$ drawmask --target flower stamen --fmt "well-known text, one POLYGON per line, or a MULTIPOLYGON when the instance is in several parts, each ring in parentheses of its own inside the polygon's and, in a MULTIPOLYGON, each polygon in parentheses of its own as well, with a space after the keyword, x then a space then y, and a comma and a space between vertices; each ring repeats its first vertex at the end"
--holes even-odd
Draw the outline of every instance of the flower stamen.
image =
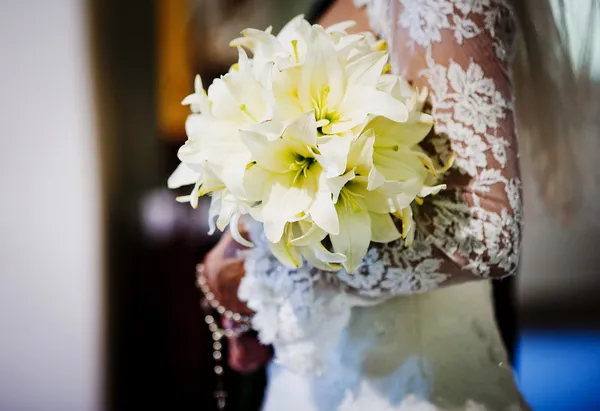
POLYGON ((298 62, 300 61, 299 56, 297 45, 298 45, 298 40, 295 39, 291 41, 291 42, 294 54, 294 58, 296 62, 298 62))
POLYGON ((295 161, 289 167, 289 171, 296 173, 293 180, 293 184, 297 184, 302 177, 307 178, 310 167, 316 159, 312 158, 298 155, 295 161))
POLYGON ((251 120, 257 123, 258 123, 258 121, 251 113, 247 108, 245 104, 241 104, 240 106, 240 110, 246 114, 251 120))
POLYGON ((318 94, 316 98, 313 98, 313 104, 315 111, 315 117, 317 121, 323 119, 327 119, 328 111, 327 102, 327 98, 330 92, 330 87, 327 85, 325 85, 318 94))

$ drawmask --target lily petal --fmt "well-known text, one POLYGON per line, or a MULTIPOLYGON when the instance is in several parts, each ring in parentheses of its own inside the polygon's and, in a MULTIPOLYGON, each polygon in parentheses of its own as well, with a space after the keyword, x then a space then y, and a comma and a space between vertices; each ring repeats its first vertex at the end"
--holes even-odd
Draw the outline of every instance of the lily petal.
POLYGON ((395 122, 384 117, 376 117, 368 123, 366 127, 374 130, 376 137, 375 148, 386 147, 390 148, 396 146, 409 148, 421 142, 429 133, 433 125, 433 118, 428 115, 424 115, 421 120, 402 123, 395 122))
POLYGON ((212 107, 212 114, 216 117, 220 119, 238 122, 247 122, 244 114, 240 109, 241 103, 236 100, 230 91, 229 87, 222 78, 216 78, 208 89, 209 100, 213 102, 212 107))
POLYGON ((352 139, 351 136, 345 136, 331 135, 319 138, 317 146, 320 154, 315 154, 315 158, 319 161, 325 172, 326 176, 330 178, 342 175, 346 170, 348 155, 352 139))
POLYGON ((221 203, 223 194, 223 190, 212 193, 211 202, 208 213, 208 220, 209 228, 208 235, 213 235, 216 230, 215 220, 218 216, 220 212, 221 208, 221 203))
POLYGON ((383 69, 388 60, 388 53, 384 51, 377 51, 365 55, 352 62, 346 68, 349 83, 359 85, 370 87, 375 87, 381 75, 383 69))
POLYGON ((201 175, 188 167, 185 163, 181 163, 174 171, 168 179, 167 184, 168 188, 173 189, 188 185, 194 184, 200 179, 201 175))
POLYGON ((320 243, 327 235, 325 231, 319 228, 316 224, 304 223, 305 224, 299 223, 301 225, 308 225, 309 227, 301 235, 290 240, 290 244, 296 246, 310 246, 314 244, 320 243))
POLYGON ((285 265, 291 268, 298 268, 302 266, 302 258, 299 249, 290 245, 287 238, 283 238, 277 242, 269 242, 270 249, 274 256, 281 262, 285 265))
POLYGON ((303 111, 299 101, 298 97, 292 94, 279 94, 275 96, 277 102, 273 110, 273 120, 283 121, 287 120, 291 118, 296 118, 302 115, 303 111))
POLYGON ((368 175, 368 184, 367 189, 370 191, 374 190, 379 187, 385 184, 386 180, 384 175, 379 171, 378 172, 377 168, 373 165, 368 175))
POLYGON ((325 97, 324 104, 331 109, 333 109, 339 106, 344 96, 347 82, 344 68, 341 64, 331 39, 321 26, 315 25, 311 27, 310 38, 311 47, 308 48, 307 54, 300 78, 298 89, 298 93, 301 105, 306 110, 313 109, 313 100, 325 97))
POLYGON ((246 171, 244 177, 244 189, 247 199, 250 203, 255 202, 260 202, 265 194, 266 190, 272 183, 271 179, 272 175, 268 170, 258 165, 251 165, 246 171))
POLYGON ((216 221, 216 225, 219 230, 224 231, 227 226, 231 222, 233 217, 240 214, 237 202, 235 198, 229 193, 224 190, 223 189, 222 193, 220 205, 220 209, 218 213, 218 217, 216 221))
POLYGON ((278 139, 281 137, 285 127, 283 123, 279 121, 269 121, 266 122, 255 124, 250 125, 247 129, 262 135, 267 138, 268 141, 273 141, 278 139))
POLYGON ((311 251, 315 254, 314 255, 318 260, 328 264, 333 264, 331 263, 339 264, 343 263, 348 259, 343 254, 339 253, 334 253, 328 250, 320 243, 315 246, 311 247, 311 251))
POLYGON ((196 209, 198 206, 200 194, 199 193, 199 187, 201 183, 200 181, 197 181, 190 195, 190 203, 192 207, 192 208, 196 209))
POLYGON ((354 27, 357 24, 356 21, 350 20, 346 20, 330 25, 332 26, 328 26, 325 30, 328 34, 335 33, 340 33, 345 35, 347 33, 347 29, 354 27))
POLYGON ((358 267, 362 262, 363 257, 365 256, 369 246, 371 238, 370 213, 366 210, 355 210, 351 207, 339 202, 336 206, 340 223, 340 231, 338 235, 329 235, 335 252, 345 255, 347 259, 343 264, 344 268, 351 274, 355 272, 358 267))
POLYGON ((364 118, 369 114, 383 116, 397 122, 405 122, 409 116, 408 111, 404 103, 383 92, 370 87, 358 85, 353 85, 347 89, 342 106, 341 111, 348 114, 349 118, 360 117, 364 118))
POLYGON ((347 60, 351 52, 355 51, 355 46, 366 37, 362 34, 353 34, 351 35, 346 35, 341 38, 336 45, 336 49, 339 55, 343 58, 347 60))
POLYGON ((389 193, 380 188, 372 191, 369 191, 364 177, 358 177, 347 184, 345 189, 349 190, 358 195, 363 203, 369 211, 379 213, 389 213, 392 208, 389 199, 389 193))
POLYGON ((203 87, 201 77, 198 75, 196 75, 194 83, 195 92, 192 94, 185 97, 181 103, 183 105, 190 105, 192 113, 203 113, 207 115, 210 113, 210 104, 208 100, 206 92, 203 87))
POLYGON ((346 261, 346 257, 339 253, 333 253, 325 248, 322 244, 320 244, 310 247, 302 247, 302 253, 307 262, 312 266, 320 270, 332 272, 336 272, 343 268, 342 263, 346 261))
POLYGON ((446 184, 439 184, 441 185, 431 186, 425 186, 419 191, 418 196, 421 197, 426 197, 430 195, 434 195, 447 188, 446 184))
POLYGON ((332 193, 334 203, 338 202, 340 192, 344 186, 356 176, 353 170, 350 171, 341 176, 327 179, 327 184, 331 193, 332 193))
POLYGON ((337 214, 334 203, 332 199, 332 193, 327 189, 322 189, 317 194, 315 200, 307 211, 307 212, 311 217, 315 224, 326 232, 332 234, 339 234, 339 223, 337 214))
POLYGON ((207 163, 203 170, 203 180, 198 194, 203 195, 224 189, 226 187, 223 181, 219 179, 213 169, 207 163))
POLYGON ((292 122, 283 132, 283 138, 298 141, 310 147, 317 145, 317 130, 315 117, 313 111, 308 111, 292 122))
POLYGON ((415 226, 413 216, 412 207, 408 206, 401 211, 402 229, 402 238, 404 239, 407 246, 411 246, 413 242, 415 234, 415 226))
POLYGON ((245 198, 246 196, 244 190, 244 177, 247 165, 250 161, 250 153, 240 153, 242 154, 232 155, 224 164, 220 174, 223 182, 230 192, 234 194, 238 198, 245 198))
POLYGON ((300 187, 293 184, 293 175, 272 175, 271 180, 271 185, 266 188, 266 192, 263 198, 263 208, 262 212, 265 217, 264 225, 266 238, 273 243, 279 242, 283 233, 286 223, 291 220, 298 214, 306 210, 311 204, 314 199, 312 193, 316 193, 316 187, 309 187, 311 181, 300 187))
POLYGON ((402 237, 396 226, 390 214, 388 213, 384 214, 372 213, 370 214, 371 222, 371 242, 386 243, 394 241, 402 237))
POLYGON ((348 163, 347 167, 350 168, 355 169, 357 174, 368 175, 373 164, 374 149, 375 135, 373 131, 369 129, 357 138, 352 145, 348 157, 348 163))
POLYGON ((415 178, 419 178, 423 181, 429 174, 420 159, 413 151, 408 151, 376 150, 373 157, 373 162, 378 171, 385 176, 386 180, 405 181, 415 178))
POLYGON ((295 159, 295 145, 293 141, 280 139, 271 141, 265 136, 256 132, 248 130, 240 130, 240 137, 242 141, 250 151, 252 159, 258 164, 268 170, 277 173, 284 173, 288 171, 290 164, 294 163, 295 159))
POLYGON ((237 213, 233 215, 229 224, 231 234, 233 239, 240 244, 249 247, 254 247, 254 244, 243 237, 239 231, 239 220, 241 214, 237 213))

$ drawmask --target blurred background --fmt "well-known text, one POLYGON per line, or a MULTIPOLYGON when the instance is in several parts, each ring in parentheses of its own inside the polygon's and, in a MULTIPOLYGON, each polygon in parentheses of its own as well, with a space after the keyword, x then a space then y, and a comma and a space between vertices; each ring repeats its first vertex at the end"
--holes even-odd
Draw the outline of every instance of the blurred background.
MULTIPOLYGON (((245 27, 263 28, 272 24, 276 32, 290 17, 310 9, 311 0, 52 0, 0 0, 0 186, 3 190, 0 206, 0 411, 193 410, 214 410, 212 343, 200 309, 194 267, 218 238, 206 236, 206 203, 201 203, 199 211, 174 201, 175 194, 166 189, 166 179, 177 164, 176 151, 185 140, 184 122, 189 110, 179 102, 193 90, 193 74, 200 73, 206 84, 225 71, 237 55, 226 45, 245 27)), ((597 225, 584 225, 565 231, 544 208, 524 165, 525 179, 526 231, 517 298, 521 330, 515 368, 526 397, 536 410, 600 410, 600 235, 597 225)), ((226 370, 226 386, 231 398, 227 410, 258 410, 265 381, 263 369, 246 376, 226 370)), ((576 59, 581 34, 592 29, 600 39, 600 23, 593 28, 582 24, 589 12, 589 0, 568 0, 569 35, 576 59)), ((600 96, 600 50, 595 50, 592 68, 596 83, 590 91, 600 96)), ((591 118, 600 119, 600 104, 590 108, 591 118)))

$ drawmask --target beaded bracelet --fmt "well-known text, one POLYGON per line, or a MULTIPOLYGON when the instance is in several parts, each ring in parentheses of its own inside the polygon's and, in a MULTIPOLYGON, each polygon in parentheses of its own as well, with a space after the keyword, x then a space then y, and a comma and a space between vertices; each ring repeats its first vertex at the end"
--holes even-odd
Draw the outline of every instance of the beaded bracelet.
POLYGON ((213 314, 207 314, 204 319, 212 335, 213 343, 213 358, 215 361, 214 372, 217 378, 217 387, 214 393, 218 409, 222 410, 226 407, 227 393, 224 388, 224 383, 223 378, 224 368, 222 365, 222 350, 223 346, 221 342, 223 337, 230 338, 238 336, 251 329, 250 324, 251 318, 249 316, 233 312, 223 307, 210 290, 207 279, 204 275, 204 264, 198 264, 196 268, 197 279, 196 284, 203 294, 203 299, 200 304, 205 311, 212 309, 227 319, 231 320, 238 325, 234 328, 220 328, 213 314))

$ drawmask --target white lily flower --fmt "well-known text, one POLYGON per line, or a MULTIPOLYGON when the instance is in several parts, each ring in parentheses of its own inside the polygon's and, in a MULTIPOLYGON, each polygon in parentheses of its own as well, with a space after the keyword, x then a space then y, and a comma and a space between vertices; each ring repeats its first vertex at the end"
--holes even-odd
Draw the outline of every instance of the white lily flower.
POLYGON ((192 94, 185 97, 181 104, 184 105, 190 105, 192 113, 203 113, 207 115, 210 114, 210 103, 206 92, 203 87, 202 81, 200 76, 196 75, 194 83, 195 92, 192 94))
POLYGON ((290 224, 290 229, 292 237, 290 241, 290 245, 298 249, 310 265, 326 271, 338 271, 342 266, 340 265, 346 261, 346 256, 340 253, 333 253, 323 246, 322 242, 328 234, 316 224, 308 218, 290 224))
POLYGON ((272 119, 272 113, 275 102, 271 89, 271 82, 270 77, 272 69, 272 65, 265 63, 260 69, 258 73, 253 72, 246 52, 241 48, 238 48, 239 58, 237 65, 237 70, 233 70, 213 82, 208 90, 208 98, 212 104, 212 113, 217 119, 241 123, 258 123, 272 119))
POLYGON ((339 234, 330 236, 334 251, 346 256, 348 260, 343 263, 344 267, 349 273, 353 273, 361 263, 371 241, 378 242, 389 242, 401 237, 390 215, 393 205, 390 199, 397 193, 401 193, 410 188, 411 183, 389 182, 373 190, 368 190, 368 178, 363 176, 355 176, 354 171, 349 171, 339 182, 347 181, 339 191, 338 199, 335 206, 339 221, 339 234))
POLYGON ((215 190, 215 186, 224 186, 241 198, 244 197, 242 180, 246 165, 250 160, 250 153, 242 142, 239 136, 239 125, 229 121, 221 121, 202 114, 191 114, 186 121, 186 130, 189 140, 179 149, 178 156, 182 162, 192 169, 203 174, 204 178, 214 177, 213 180, 218 180, 219 184, 213 182, 202 190, 204 194, 215 190))
POLYGON ((284 70, 288 68, 303 64, 307 49, 307 38, 311 27, 301 14, 286 24, 277 36, 271 35, 271 27, 264 31, 253 29, 246 29, 242 31, 242 37, 234 39, 230 42, 230 46, 235 47, 243 46, 252 51, 254 61, 260 64, 269 61, 277 63, 279 70, 284 70))
POLYGON ((300 78, 298 86, 298 96, 303 111, 314 110, 317 122, 323 124, 322 131, 327 134, 338 134, 349 130, 364 121, 368 115, 381 115, 396 121, 405 121, 408 117, 408 111, 403 102, 376 88, 378 79, 387 60, 387 53, 373 52, 346 66, 337 54, 331 38, 321 26, 316 25, 311 28, 310 44, 305 63, 301 68, 300 78))
MULTIPOLYGON (((432 127, 432 123, 414 122, 397 123, 382 117, 376 117, 367 124, 361 136, 365 134, 372 137, 368 140, 372 145, 372 161, 369 176, 369 189, 373 189, 383 184, 387 181, 399 181, 403 182, 417 180, 423 185, 427 177, 434 170, 429 170, 430 160, 426 153, 417 146, 424 138, 432 127)), ((421 187, 417 187, 413 193, 409 193, 407 198, 410 202, 419 191, 421 187)))
POLYGON ((244 238, 239 231, 239 220, 241 216, 249 213, 249 206, 243 202, 239 201, 232 193, 225 189, 212 193, 211 204, 209 210, 209 236, 218 228, 222 232, 228 225, 234 240, 247 247, 253 247, 253 243, 244 238))
POLYGON ((263 135, 252 131, 241 131, 242 140, 251 153, 255 163, 246 172, 244 183, 250 200, 261 201, 256 214, 264 225, 267 239, 273 243, 278 243, 282 236, 287 222, 297 220, 299 215, 307 210, 316 197, 318 186, 319 177, 322 171, 322 167, 315 158, 314 152, 317 142, 317 132, 313 113, 309 112, 302 115, 285 129, 280 139, 272 141, 263 135))
POLYGON ((328 234, 308 218, 304 218, 298 221, 288 223, 285 228, 282 237, 278 243, 269 243, 270 248, 273 253, 281 262, 290 267, 295 268, 300 267, 305 259, 311 266, 327 271, 337 271, 342 268, 341 264, 347 259, 343 254, 331 252, 324 247, 322 242, 328 234))

